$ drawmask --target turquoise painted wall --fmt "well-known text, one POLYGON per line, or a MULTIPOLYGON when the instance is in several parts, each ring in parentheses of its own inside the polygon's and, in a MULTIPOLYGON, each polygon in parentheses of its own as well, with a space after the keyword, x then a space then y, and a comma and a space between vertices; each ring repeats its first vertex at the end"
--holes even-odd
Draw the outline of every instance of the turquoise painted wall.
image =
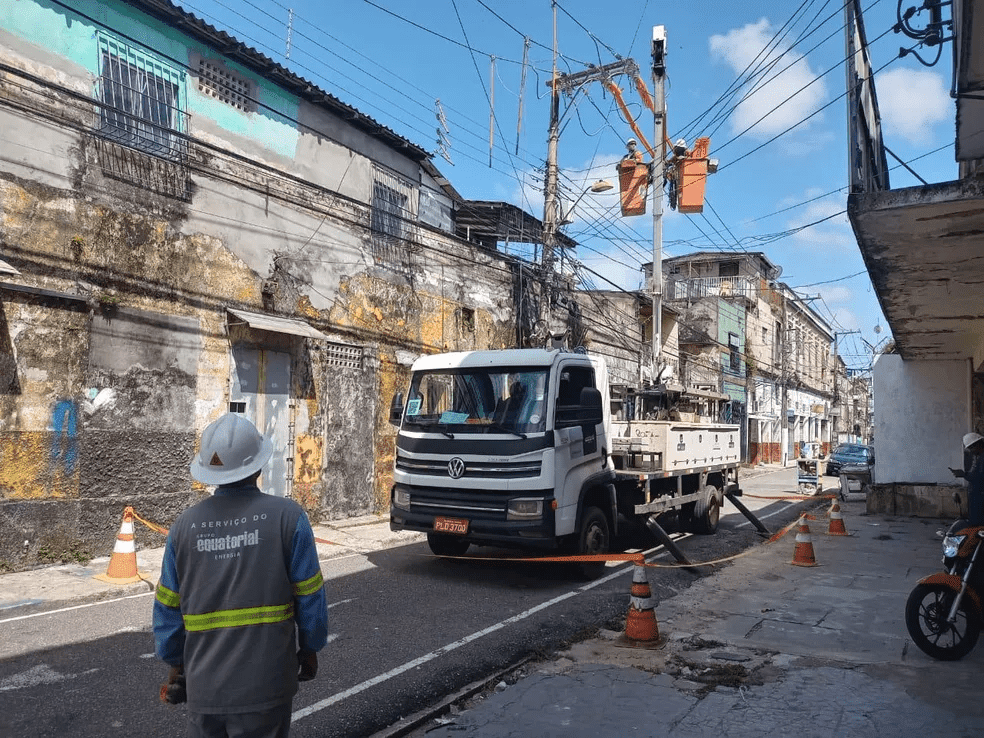
POLYGON ((19 0, 15 2, 0 2, 0 26, 15 36, 66 59, 89 72, 94 83, 99 74, 98 33, 104 31, 174 67, 184 74, 184 100, 191 117, 191 132, 194 136, 196 119, 208 119, 218 127, 253 141, 260 147, 280 156, 294 159, 300 135, 293 120, 298 119, 300 100, 271 83, 161 22, 113 0, 68 3, 80 11, 76 13, 44 0, 19 0), (248 114, 199 92, 187 70, 191 51, 196 51, 206 58, 223 59, 225 65, 258 85, 257 98, 264 108, 248 114))
POLYGON ((717 340, 722 347, 721 358, 722 371, 724 375, 743 379, 745 375, 745 365, 744 356, 746 341, 746 316, 744 307, 736 302, 732 303, 722 299, 718 299, 718 333, 717 340), (735 333, 738 338, 738 344, 741 355, 739 368, 737 372, 731 370, 731 356, 727 348, 729 344, 729 333, 735 333))

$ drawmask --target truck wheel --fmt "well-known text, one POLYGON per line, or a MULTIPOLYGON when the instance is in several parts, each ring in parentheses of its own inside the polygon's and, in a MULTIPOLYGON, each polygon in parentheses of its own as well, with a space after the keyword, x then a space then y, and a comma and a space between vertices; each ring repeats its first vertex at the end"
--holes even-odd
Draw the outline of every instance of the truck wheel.
POLYGON ((691 528, 692 532, 700 534, 712 534, 716 532, 720 517, 721 502, 717 488, 711 485, 706 485, 701 492, 700 496, 695 504, 691 528))
POLYGON ((433 553, 438 556, 461 556, 465 554, 471 544, 467 540, 458 537, 438 534, 428 533, 427 538, 428 545, 433 553))
MULTIPOLYGON (((584 510, 578 536, 576 553, 580 555, 591 555, 609 553, 611 542, 610 528, 607 518, 602 510, 596 507, 589 507, 584 510)), ((589 562, 580 564, 581 574, 587 579, 596 579, 603 574, 605 566, 604 562, 589 562)))

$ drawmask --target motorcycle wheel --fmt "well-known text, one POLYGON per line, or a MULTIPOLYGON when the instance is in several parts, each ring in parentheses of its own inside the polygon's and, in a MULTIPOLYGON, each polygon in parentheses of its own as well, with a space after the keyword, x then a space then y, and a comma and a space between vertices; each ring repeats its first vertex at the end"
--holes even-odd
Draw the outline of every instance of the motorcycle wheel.
POLYGON ((956 594, 954 590, 942 584, 919 584, 911 592, 906 603, 905 618, 907 629, 914 642, 925 653, 936 660, 953 661, 961 659, 973 649, 980 635, 981 625, 977 615, 969 606, 967 596, 962 600, 954 623, 948 623, 947 618, 956 594))

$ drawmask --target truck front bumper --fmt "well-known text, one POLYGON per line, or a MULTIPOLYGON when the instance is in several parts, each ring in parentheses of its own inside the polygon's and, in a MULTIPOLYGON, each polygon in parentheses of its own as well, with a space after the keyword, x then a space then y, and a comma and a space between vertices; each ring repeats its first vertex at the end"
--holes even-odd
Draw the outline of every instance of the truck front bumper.
POLYGON ((435 533, 435 518, 445 518, 468 521, 467 532, 461 538, 478 545, 538 548, 554 548, 557 544, 555 532, 555 513, 551 504, 553 498, 539 495, 522 494, 521 498, 542 497, 543 503, 542 516, 533 519, 515 520, 507 519, 506 508, 509 498, 498 498, 494 501, 476 501, 469 494, 466 505, 459 494, 439 502, 432 497, 411 492, 410 510, 390 504, 390 530, 408 530, 429 533, 435 533))

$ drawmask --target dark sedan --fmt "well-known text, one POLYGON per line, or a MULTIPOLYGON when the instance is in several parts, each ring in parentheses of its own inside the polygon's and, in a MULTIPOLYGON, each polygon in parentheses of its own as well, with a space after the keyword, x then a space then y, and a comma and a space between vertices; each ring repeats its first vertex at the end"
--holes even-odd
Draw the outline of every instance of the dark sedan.
POLYGON ((834 450, 827 461, 825 474, 829 476, 839 476, 841 466, 857 466, 866 467, 870 470, 874 463, 874 455, 872 446, 857 444, 840 444, 834 450))

